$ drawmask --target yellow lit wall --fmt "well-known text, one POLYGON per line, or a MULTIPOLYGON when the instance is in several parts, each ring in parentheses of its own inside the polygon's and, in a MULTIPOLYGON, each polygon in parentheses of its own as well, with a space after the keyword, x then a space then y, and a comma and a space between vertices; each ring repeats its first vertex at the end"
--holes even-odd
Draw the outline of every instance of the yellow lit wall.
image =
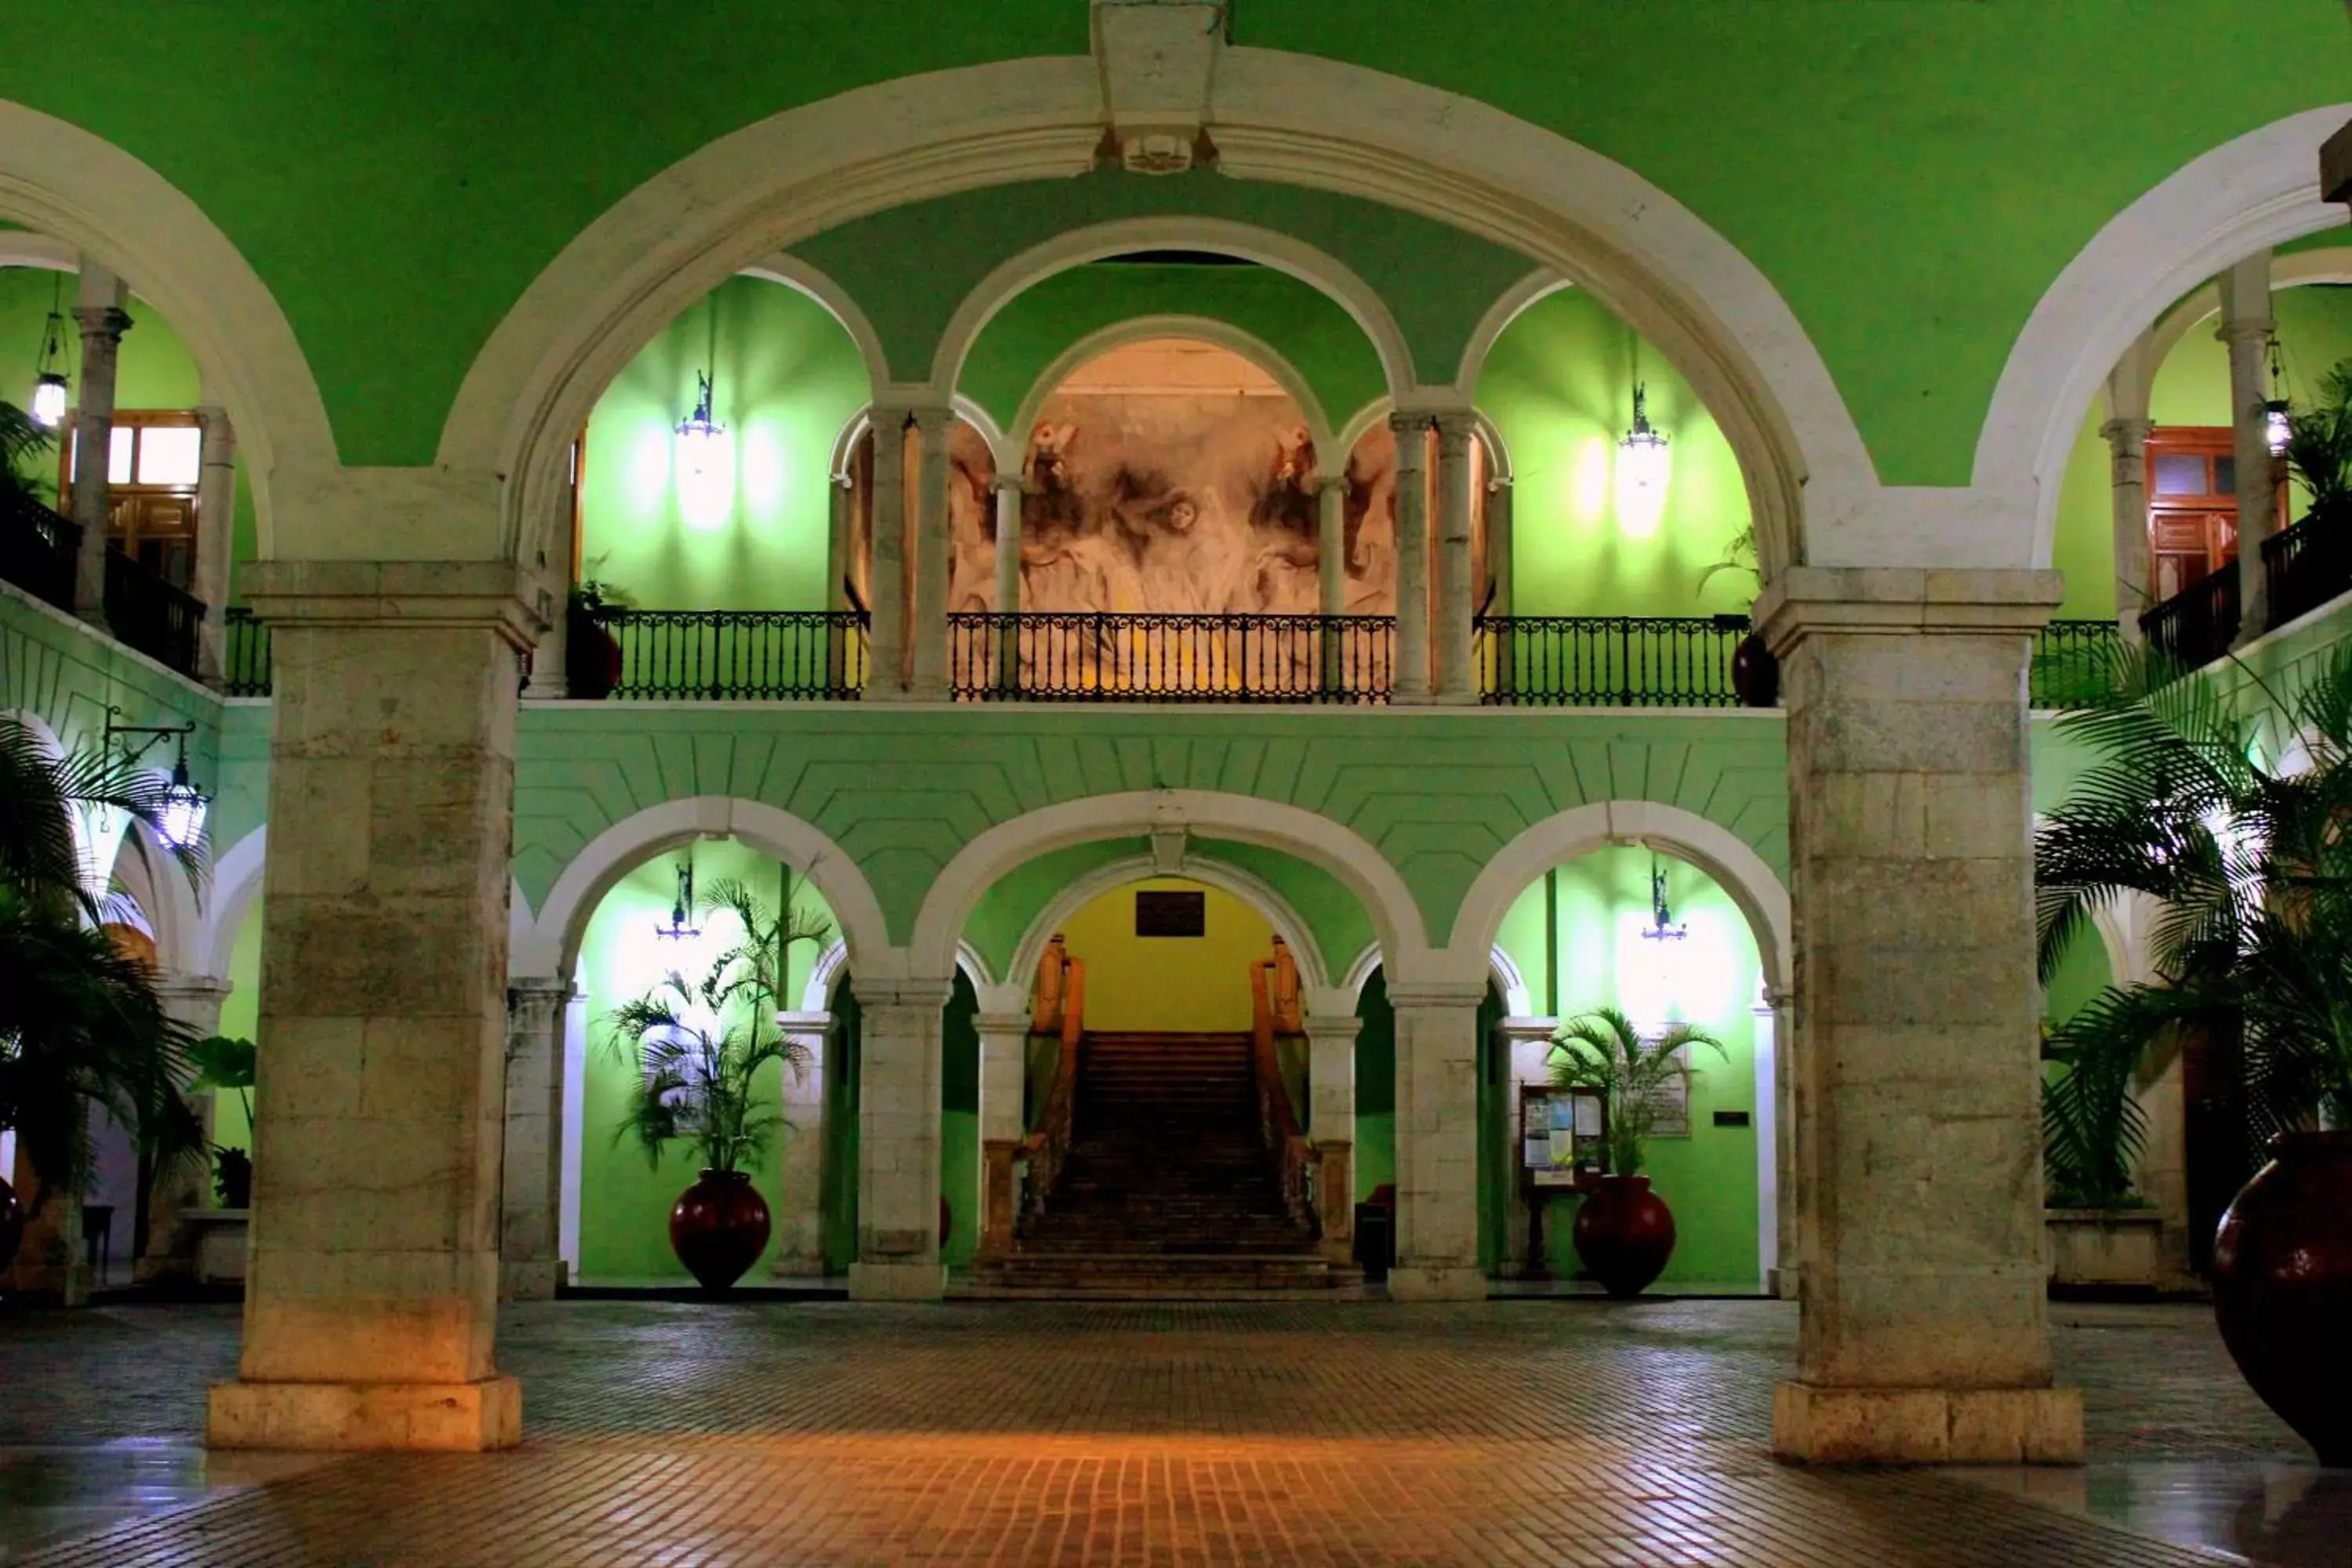
POLYGON ((1097 1031, 1245 1032, 1253 1026, 1248 965, 1270 955, 1274 930, 1265 919, 1245 902, 1222 890, 1175 877, 1139 881, 1104 894, 1083 908, 1062 926, 1069 952, 1086 963, 1085 1023, 1097 1031), (1205 935, 1200 938, 1138 938, 1134 933, 1134 896, 1139 889, 1186 889, 1204 892, 1205 935))

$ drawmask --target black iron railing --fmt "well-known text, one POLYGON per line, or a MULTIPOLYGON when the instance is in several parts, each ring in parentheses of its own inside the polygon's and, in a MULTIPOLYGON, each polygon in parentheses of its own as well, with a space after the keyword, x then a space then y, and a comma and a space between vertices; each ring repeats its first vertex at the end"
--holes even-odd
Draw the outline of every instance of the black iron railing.
POLYGON ((2145 613, 2139 620, 2145 641, 2183 668, 2199 668, 2226 655, 2240 632, 2242 619, 2239 567, 2231 562, 2145 613))
POLYGON ((1394 620, 1388 616, 1049 612, 1006 615, 982 613, 950 615, 949 652, 952 693, 958 700, 1111 702, 1195 701, 1230 703, 1373 703, 1386 701, 1392 686, 1394 620))
POLYGON ((815 700, 856 698, 865 680, 866 661, 866 618, 856 611, 658 611, 604 606, 572 623, 574 644, 588 631, 606 639, 600 648, 568 647, 572 696, 664 700, 815 700), (610 677, 604 690, 593 689, 580 673, 602 669, 610 677))
POLYGON ((1744 701, 1733 675, 1739 648, 1751 631, 1745 616, 1705 617, 1544 616, 1481 617, 1475 630, 1475 658, 1484 701, 1497 705, 1611 707, 1726 707, 1744 701))
POLYGON ((227 696, 267 696, 271 693, 270 634, 268 625, 255 617, 248 607, 230 607, 225 612, 223 662, 220 689, 227 696))
POLYGON ((2121 635, 2116 620, 2058 620, 2048 623, 2037 638, 2030 679, 2031 705, 2038 709, 2060 709, 2077 706, 2112 683, 2121 635))
POLYGON ((192 677, 196 672, 198 643, 205 608, 204 604, 120 550, 110 548, 105 558, 104 608, 108 623, 119 641, 192 677))
POLYGON ((0 576, 60 609, 72 609, 76 560, 81 531, 79 525, 37 501, 26 500, 0 508, 0 576))
POLYGON ((2263 542, 2262 552, 2267 592, 2270 627, 2275 627, 2317 608, 2352 588, 2352 530, 2331 519, 2325 526, 2316 517, 2309 516, 2263 542))

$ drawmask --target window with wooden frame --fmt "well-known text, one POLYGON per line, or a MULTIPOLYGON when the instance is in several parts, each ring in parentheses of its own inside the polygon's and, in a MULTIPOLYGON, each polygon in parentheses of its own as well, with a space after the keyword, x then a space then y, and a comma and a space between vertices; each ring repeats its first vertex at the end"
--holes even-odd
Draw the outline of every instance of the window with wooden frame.
MULTIPOLYGON (((118 410, 113 416, 107 466, 110 494, 110 542, 177 587, 187 589, 192 583, 200 520, 197 502, 203 437, 196 414, 183 410, 118 410)), ((69 421, 68 437, 60 445, 59 495, 69 497, 79 462, 77 433, 69 421)))
MULTIPOLYGON (((2237 554, 2236 470, 2233 431, 2228 426, 2160 426, 2151 431, 2146 444, 2146 478, 2148 514, 2150 603, 2159 605, 2235 561, 2237 554)), ((2278 486, 2278 524, 2284 524, 2287 501, 2284 480, 2278 486)))

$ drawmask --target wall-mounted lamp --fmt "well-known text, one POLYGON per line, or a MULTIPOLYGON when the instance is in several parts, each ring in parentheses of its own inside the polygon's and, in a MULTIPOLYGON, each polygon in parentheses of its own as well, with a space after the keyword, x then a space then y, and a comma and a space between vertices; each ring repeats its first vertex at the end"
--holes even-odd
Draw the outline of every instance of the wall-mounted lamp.
POLYGON ((45 323, 43 341, 37 366, 38 374, 27 412, 32 419, 45 428, 54 430, 61 425, 68 406, 68 381, 63 370, 65 345, 65 327, 61 306, 63 273, 58 274, 54 285, 52 308, 45 323))
POLYGON ((696 902, 691 854, 676 867, 676 893, 668 924, 656 926, 656 934, 659 938, 676 941, 692 939, 701 935, 699 928, 688 924, 696 902))
POLYGON ((1667 896, 1665 874, 1654 853, 1652 858, 1651 888, 1653 923, 1640 933, 1644 940, 1664 942, 1685 940, 1688 934, 1687 924, 1674 924, 1667 896))
POLYGON ((144 726, 116 723, 120 707, 109 707, 102 734, 102 747, 111 752, 118 739, 123 739, 122 759, 134 766, 157 744, 166 738, 177 738, 177 752, 171 778, 164 790, 157 827, 166 845, 173 850, 190 850, 202 841, 210 799, 191 783, 185 753, 185 740, 196 730, 194 720, 178 726, 144 726), (131 738, 141 738, 136 745, 129 743, 131 738))

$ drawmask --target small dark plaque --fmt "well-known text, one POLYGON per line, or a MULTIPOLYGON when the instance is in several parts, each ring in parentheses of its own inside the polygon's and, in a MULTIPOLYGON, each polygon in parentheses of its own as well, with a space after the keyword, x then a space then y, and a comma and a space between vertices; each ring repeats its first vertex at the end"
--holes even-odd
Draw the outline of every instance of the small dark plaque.
POLYGON ((1205 935, 1205 895, 1202 891, 1171 889, 1143 889, 1135 894, 1135 934, 1140 938, 1200 938, 1205 935))
POLYGON ((1750 1112, 1744 1110, 1717 1110, 1713 1113, 1713 1124, 1719 1127, 1748 1127, 1751 1123, 1750 1112))

